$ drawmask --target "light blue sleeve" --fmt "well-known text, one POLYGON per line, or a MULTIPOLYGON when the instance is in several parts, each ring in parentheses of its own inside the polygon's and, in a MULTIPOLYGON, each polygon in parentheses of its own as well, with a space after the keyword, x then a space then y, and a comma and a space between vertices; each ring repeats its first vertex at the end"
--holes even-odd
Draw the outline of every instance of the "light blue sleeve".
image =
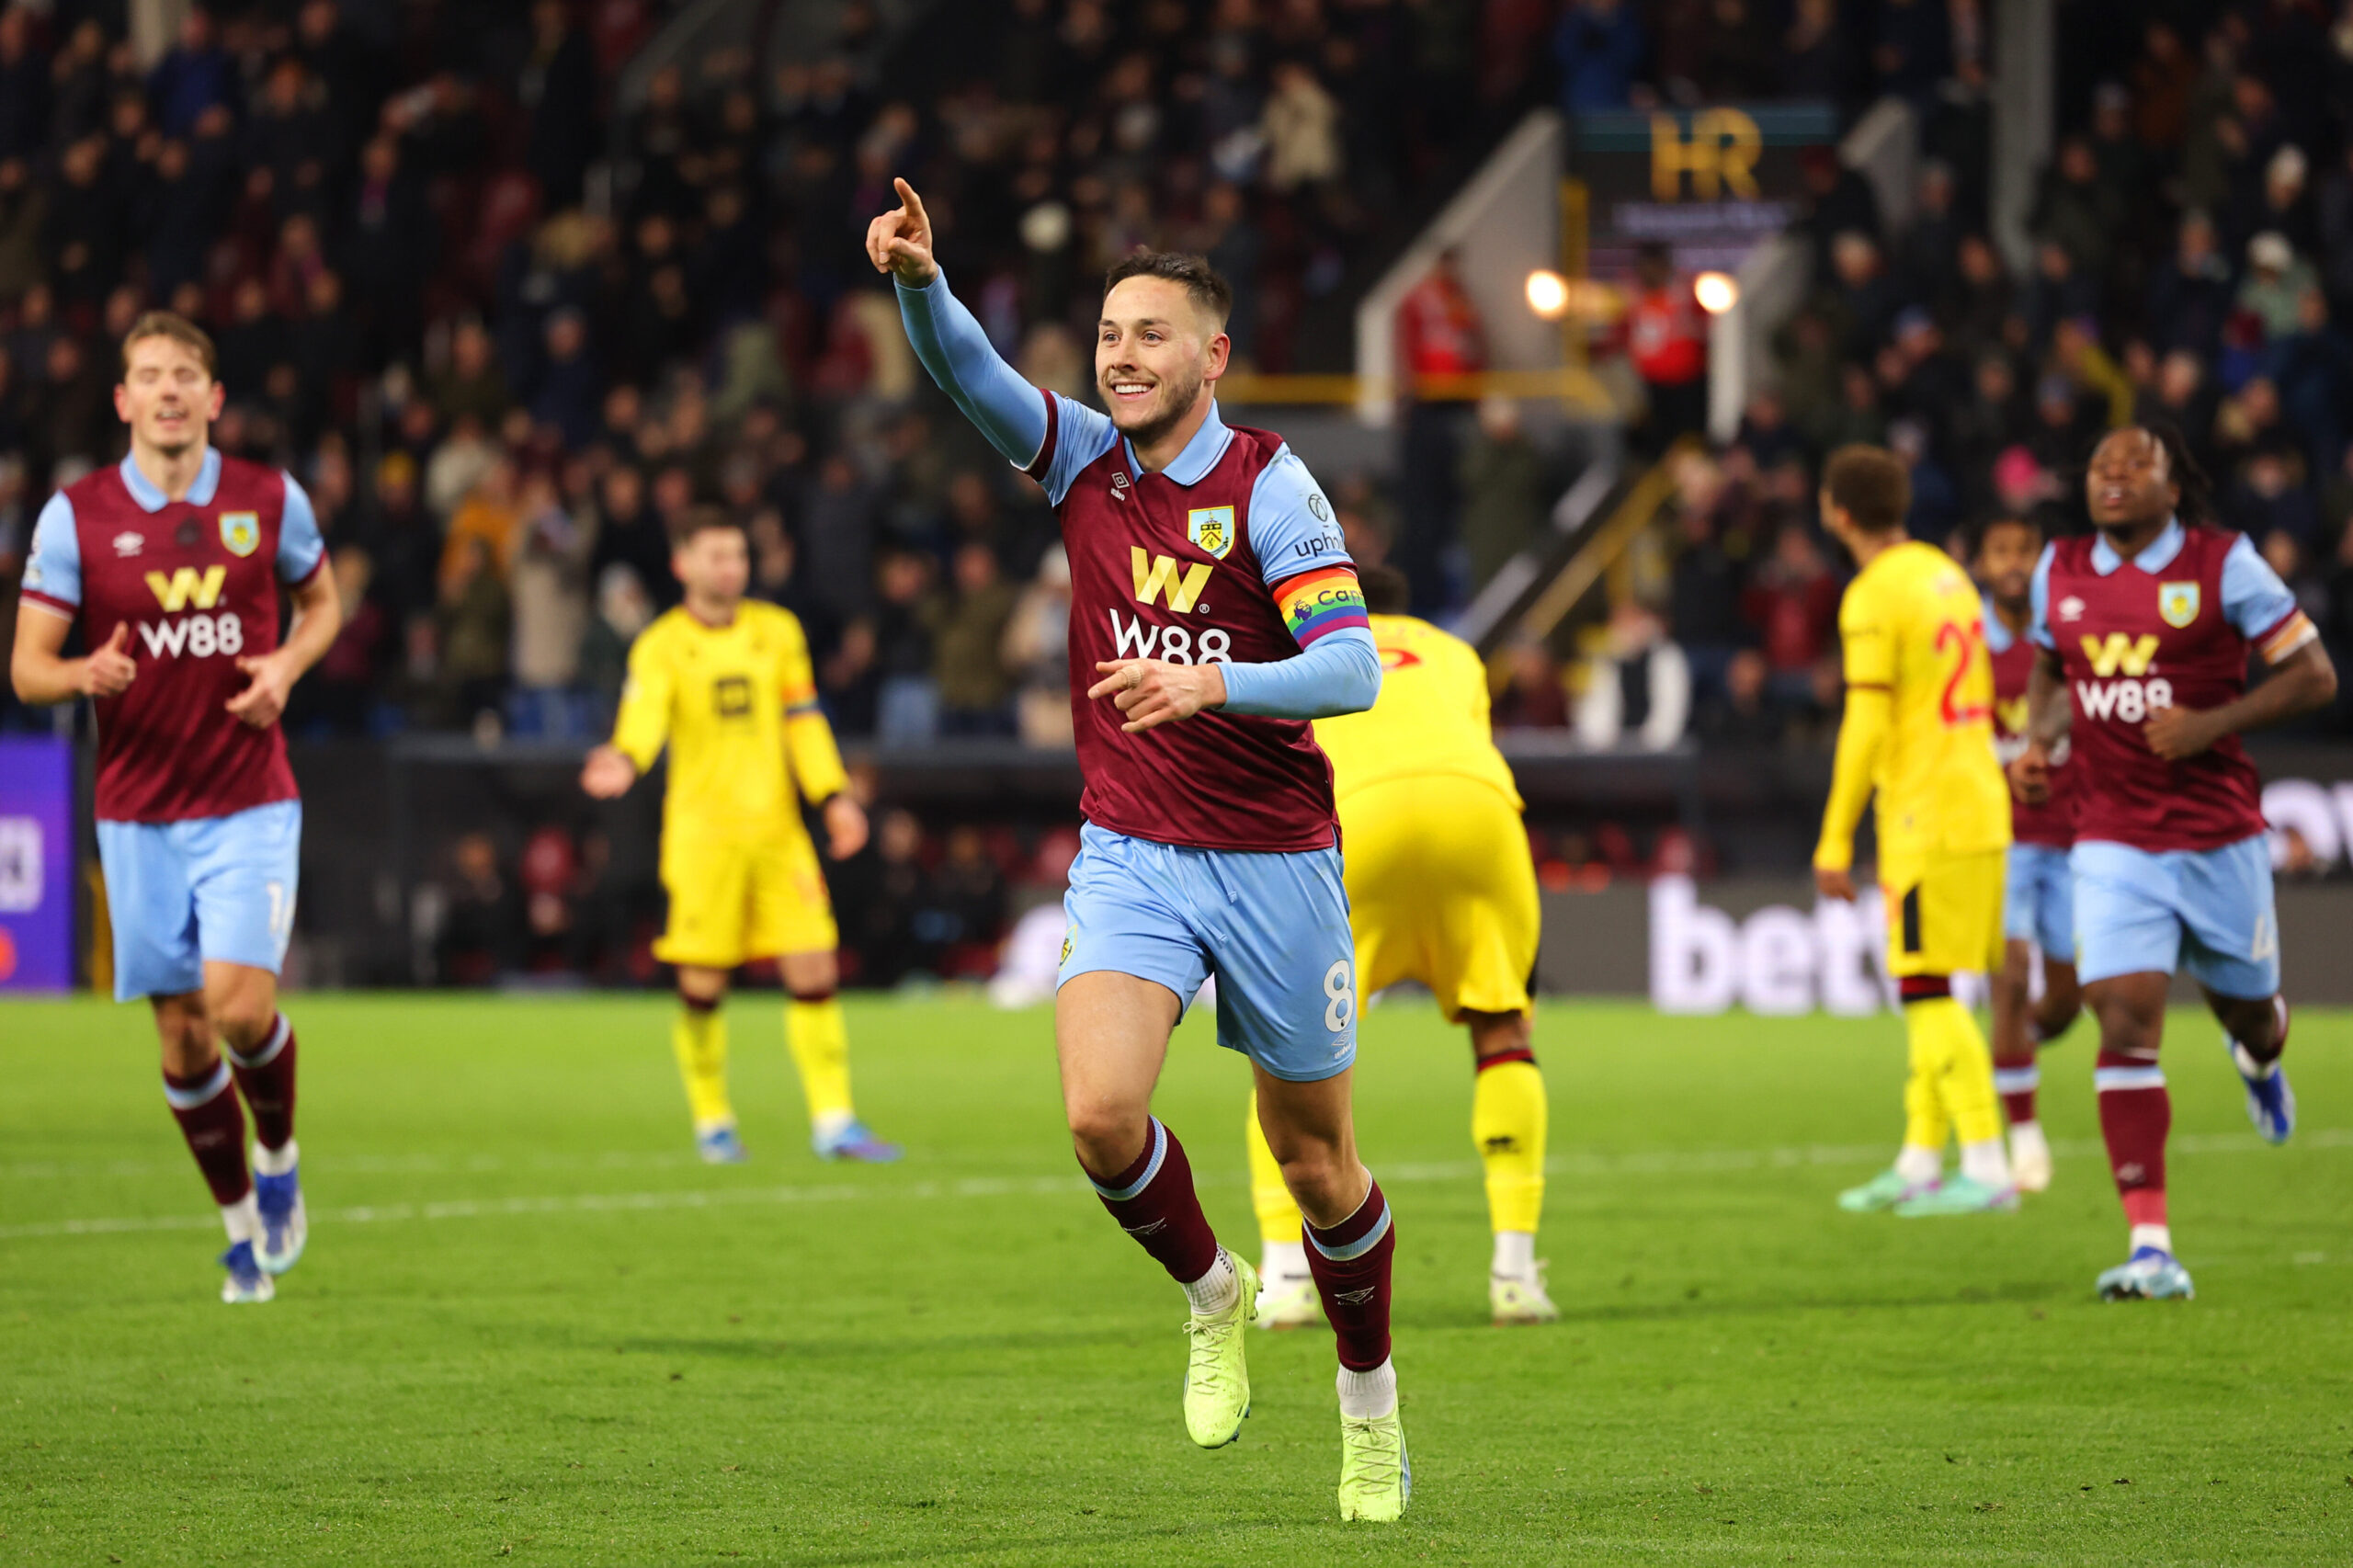
POLYGON ((2299 607, 2294 597, 2245 535, 2237 537, 2225 557, 2220 578, 2223 615, 2230 624, 2250 640, 2258 640, 2278 629, 2299 607))
POLYGON ((1081 472, 1108 450, 1119 437, 1108 416, 1059 393, 1049 393, 1054 406, 1054 447, 1042 473, 1038 476, 1051 506, 1060 506, 1081 472))
POLYGON ((38 517, 21 584, 22 589, 60 605, 79 608, 82 602, 82 566, 75 517, 72 504, 63 491, 53 494, 38 517))
POLYGON ((2047 545, 2034 570, 2030 582, 2030 609, 2029 637, 2038 647, 2056 653, 2056 643, 2048 626, 2049 577, 2055 554, 2055 545, 2047 545))
POLYGON ((316 570, 325 548, 311 499, 290 473, 282 474, 285 489, 278 543, 275 564, 280 581, 295 585, 307 580, 316 570))
POLYGON ((1327 718, 1370 709, 1378 696, 1383 676, 1379 653, 1370 630, 1350 626, 1328 633, 1294 657, 1264 663, 1226 665, 1221 667, 1228 696, 1222 710, 1233 713, 1301 720, 1327 718))
POLYGON ((1257 477, 1251 496, 1248 524, 1252 544, 1260 563, 1264 582, 1271 586, 1309 569, 1352 564, 1335 511, 1302 460, 1285 444, 1257 477))

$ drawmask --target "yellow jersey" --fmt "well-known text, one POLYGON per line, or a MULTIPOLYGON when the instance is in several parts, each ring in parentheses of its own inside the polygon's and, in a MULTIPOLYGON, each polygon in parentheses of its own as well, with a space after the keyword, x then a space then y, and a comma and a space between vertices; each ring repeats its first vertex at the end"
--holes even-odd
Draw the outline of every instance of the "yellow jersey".
POLYGON ((1383 668, 1382 687, 1372 709, 1316 722, 1313 734, 1334 767, 1336 802, 1370 784, 1404 778, 1450 774, 1479 779, 1499 790, 1518 811, 1522 805, 1509 767, 1493 743, 1485 667, 1471 645, 1420 619, 1394 614, 1369 617, 1383 668))
POLYGON ((2010 796, 1992 745, 1994 685, 1978 589, 1958 563, 1932 545, 1908 540, 1885 548, 1859 574, 1844 594, 1839 618, 1848 698, 1840 737, 1837 771, 1815 864, 1844 869, 1851 860, 1853 832, 1866 795, 1877 792, 1876 822, 1882 866, 1915 864, 1926 857, 1997 849, 2010 842, 2010 796))
POLYGON ((644 773, 667 744, 672 755, 665 800, 665 834, 749 839, 803 833, 797 794, 815 803, 844 789, 847 779, 830 728, 819 709, 805 633, 796 617, 781 608, 747 598, 727 626, 708 626, 681 606, 654 619, 632 644, 613 742, 644 773))

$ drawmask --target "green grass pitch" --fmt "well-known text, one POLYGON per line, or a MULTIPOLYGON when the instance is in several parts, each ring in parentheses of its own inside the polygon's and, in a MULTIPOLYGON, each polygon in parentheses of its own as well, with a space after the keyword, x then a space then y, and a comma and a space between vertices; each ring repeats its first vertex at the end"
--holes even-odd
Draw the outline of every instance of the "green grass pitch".
MULTIPOLYGON (((2284 1151, 2256 1143, 2211 1023, 2175 1017, 2175 1231, 2201 1292, 2195 1303, 2099 1305, 2092 1277, 2121 1257, 2122 1227, 2097 1146, 2085 1027, 2045 1057, 2059 1181, 2018 1216, 1912 1221, 1841 1215, 1830 1199, 1882 1160, 1896 1135, 1902 1048, 1893 1020, 1663 1019, 1632 1006, 1547 1005, 1538 1032, 1553 1102, 1552 1191, 1540 1245, 1565 1322, 1508 1332, 1484 1323, 1484 1203, 1469 1146, 1467 1050, 1421 1003, 1377 1009, 1364 1027, 1358 1127, 1399 1216, 1397 1350, 1417 1493, 1402 1527, 1340 1526, 1331 1343, 1324 1333, 1252 1336, 1256 1410, 1238 1446, 1205 1454, 1185 1442, 1178 1408, 1182 1298, 1079 1186, 1060 1124, 1048 1018, 948 999, 850 1004, 861 1108, 913 1153, 892 1170, 823 1166, 810 1157, 773 995, 731 1004, 738 1099, 753 1164, 713 1171, 692 1161, 661 998, 301 997, 301 1131, 313 1228, 309 1256, 262 1309, 217 1303, 219 1230, 160 1100, 144 1014, 87 1002, 0 1006, 0 1564, 30 1563, 2341 1563, 2353 1558, 2353 1017, 2302 1014, 2293 1055, 2305 1125, 2284 1151)), ((1158 1107, 1187 1140, 1220 1234, 1255 1253, 1239 1129, 1245 1074, 1196 1017, 1179 1034, 1158 1107)))

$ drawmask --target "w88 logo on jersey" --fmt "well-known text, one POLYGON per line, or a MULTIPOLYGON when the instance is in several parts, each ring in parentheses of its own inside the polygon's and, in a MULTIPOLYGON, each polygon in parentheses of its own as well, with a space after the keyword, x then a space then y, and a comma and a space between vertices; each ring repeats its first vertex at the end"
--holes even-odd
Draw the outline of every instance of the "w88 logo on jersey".
POLYGON ((242 619, 234 611, 223 611, 214 614, 197 613, 160 622, 139 622, 138 631, 150 657, 179 656, 184 653, 191 657, 234 656, 244 652, 242 619))

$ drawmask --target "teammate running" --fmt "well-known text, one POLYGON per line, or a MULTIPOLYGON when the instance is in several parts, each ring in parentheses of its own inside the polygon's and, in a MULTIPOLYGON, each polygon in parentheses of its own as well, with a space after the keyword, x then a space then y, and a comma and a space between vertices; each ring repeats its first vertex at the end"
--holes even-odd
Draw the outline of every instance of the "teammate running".
POLYGON ((718 507, 697 507, 674 543, 673 568, 684 587, 684 601, 648 626, 633 644, 613 741, 592 751, 582 771, 582 788, 600 800, 621 796, 670 747, 660 859, 670 914, 654 956, 676 966, 681 1009, 671 1030, 700 1154, 710 1164, 745 1159, 728 1091, 725 994, 729 973, 749 959, 775 957, 789 992, 785 1033, 801 1081, 814 1152, 822 1158, 888 1163, 902 1150, 877 1138, 856 1116, 851 1096, 846 1025, 838 998, 837 931, 816 854, 799 810, 803 797, 820 810, 835 859, 856 854, 869 831, 818 701, 804 631, 790 610, 745 597, 749 551, 740 522, 718 507))
POLYGON ((148 997, 160 1038, 165 1096, 219 1208, 229 1241, 222 1301, 265 1302, 304 1250, 307 1231, 293 1131, 297 1041, 276 997, 297 898, 301 808, 278 722, 291 687, 336 637, 340 606, 310 499, 291 476, 210 449, 208 430, 224 403, 211 340, 185 318, 155 311, 138 317, 126 335, 114 407, 130 430, 129 455, 54 494, 40 516, 23 581, 19 613, 10 669, 16 692, 29 704, 92 698, 97 719, 97 834, 112 926, 117 1000, 148 997), (287 585, 297 618, 280 644, 278 588, 287 585), (253 1113, 256 1140, 249 1168, 239 1092, 253 1113), (78 624, 88 655, 63 657, 66 636, 78 624))
POLYGON ((2130 1228, 2128 1260, 2097 1277, 2103 1299, 2190 1297, 2195 1290, 2170 1240, 2164 1159, 2172 1110, 2158 1056, 2170 978, 2185 959, 2225 1031, 2224 1044, 2246 1087, 2249 1117, 2265 1140, 2282 1143, 2293 1131, 2294 1099, 2280 1064, 2290 1016, 2279 988, 2278 930, 2258 777, 2238 736, 2329 704, 2337 677, 2314 628, 2246 538, 2209 525, 2205 480, 2176 431, 2134 426, 2109 433, 2096 449, 2086 476, 2086 499, 2097 537, 2057 540, 2043 551, 2031 585, 2032 639, 2041 650, 2029 682, 2029 743, 2009 770, 2022 799, 2046 801, 2060 745, 2072 745, 2077 796, 2073 867, 2079 973, 2101 1036, 2096 1079, 2103 1135, 2130 1228), (2259 650, 2273 674, 2251 691, 2245 682, 2250 649, 2259 650))
MULTIPOLYGON (((1332 760, 1343 836, 1358 989, 1365 996, 1409 977, 1429 985, 1448 1020, 1468 1025, 1474 1061, 1472 1140, 1483 1160, 1495 1245, 1488 1285, 1492 1320, 1499 1325, 1556 1320, 1533 1249, 1543 1198, 1547 1110, 1544 1083, 1532 1053, 1529 983, 1540 935, 1537 887, 1515 780, 1492 739, 1485 668, 1472 647, 1407 613, 1405 577, 1379 565, 1359 573, 1384 673, 1379 701, 1369 712, 1318 722, 1314 735, 1332 760)), ((1302 1241, 1302 1219, 1259 1126, 1255 1100, 1245 1131, 1262 1245, 1261 1328, 1298 1327, 1316 1319, 1320 1306, 1302 1241)))
POLYGON ((1109 416, 1022 381, 950 292, 932 256, 933 233, 919 198, 899 179, 900 206, 871 223, 866 244, 874 267, 893 275, 907 332, 923 364, 999 451, 1039 481, 1057 511, 1072 569, 1071 682, 1086 821, 1066 903, 1069 922, 1055 1026, 1067 1120, 1079 1159, 1110 1213, 1184 1288, 1192 1310, 1184 1412, 1192 1440, 1213 1449, 1236 1438, 1250 1402, 1243 1331, 1255 1313, 1256 1273, 1219 1245, 1199 1203, 1182 1144, 1149 1110, 1172 1028, 1208 974, 1217 974, 1219 1041, 1250 1057, 1266 1132, 1308 1222, 1309 1261, 1338 1338, 1343 1448, 1339 1504, 1343 1518, 1397 1519, 1411 1491, 1389 1344, 1393 1227, 1384 1196, 1357 1157, 1350 1108, 1356 990, 1329 768, 1305 722, 1370 707, 1381 677, 1358 586, 1331 508, 1301 462, 1275 435, 1223 423, 1212 392, 1228 362, 1231 289, 1200 257, 1139 252, 1109 269, 1096 344, 1097 386, 1109 416))
POLYGON ((1993 747, 1990 711, 1994 696, 1978 596, 1967 574, 1945 553, 1904 534, 1910 486, 1903 461, 1881 449, 1847 445, 1829 457, 1819 498, 1824 523, 1859 562, 1839 610, 1847 687, 1832 790, 1813 865, 1822 896, 1852 901, 1853 835, 1865 801, 1876 790, 1879 874, 1889 925, 1887 971, 1897 979, 1909 1042, 1905 1137, 1893 1168, 1838 1199, 1851 1211, 1889 1209, 1906 1217, 2015 1209, 2018 1200, 2006 1157, 1986 1045, 1972 1013, 1951 995, 1951 973, 1999 969, 2005 850, 2009 841, 2009 799, 1993 747), (1949 1132, 1961 1142, 1961 1175, 1943 1180, 1943 1149, 1949 1132))
MULTIPOLYGON (((2052 1179, 2052 1153, 2037 1117, 2040 1048, 2056 1040, 2071 1026, 2081 1006, 2075 961, 2074 881, 2066 861, 2073 840, 2073 770, 2063 741, 2052 762, 2051 799, 2040 803, 2015 802, 2005 898, 2003 960, 1993 989, 1993 1054, 1995 1087, 2008 1121, 2012 1174, 2021 1192, 2043 1192, 2052 1179), (2044 987, 2039 1005, 2031 994, 2031 971, 2039 948, 2044 987)), ((1994 720, 1996 753, 2006 767, 2027 745, 2027 688, 2036 653, 2029 638, 2031 580, 2043 543, 2040 526, 2029 517, 2001 517, 1980 529, 1976 575, 1985 589, 1984 621, 1995 683, 1994 720)))

